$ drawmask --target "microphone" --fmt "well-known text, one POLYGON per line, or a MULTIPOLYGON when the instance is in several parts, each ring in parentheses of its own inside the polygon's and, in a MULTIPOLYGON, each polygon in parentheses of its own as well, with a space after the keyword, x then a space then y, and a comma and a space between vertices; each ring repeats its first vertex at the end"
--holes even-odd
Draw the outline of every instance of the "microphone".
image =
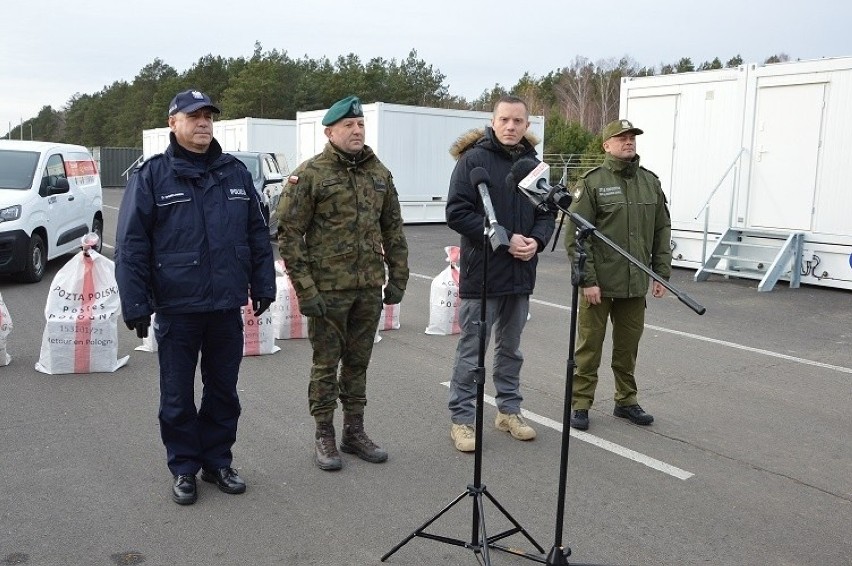
POLYGON ((571 195, 561 183, 551 186, 548 181, 550 168, 547 164, 528 158, 519 159, 512 167, 511 172, 514 179, 522 179, 517 183, 518 190, 526 196, 539 209, 554 212, 556 208, 564 210, 571 204, 572 199, 571 195))
POLYGON ((497 221, 496 216, 489 192, 490 176, 486 170, 482 167, 476 167, 470 173, 469 177, 471 185, 477 188, 481 197, 489 226, 487 234, 491 244, 493 251, 506 251, 509 247, 509 241, 508 236, 505 230, 497 221))

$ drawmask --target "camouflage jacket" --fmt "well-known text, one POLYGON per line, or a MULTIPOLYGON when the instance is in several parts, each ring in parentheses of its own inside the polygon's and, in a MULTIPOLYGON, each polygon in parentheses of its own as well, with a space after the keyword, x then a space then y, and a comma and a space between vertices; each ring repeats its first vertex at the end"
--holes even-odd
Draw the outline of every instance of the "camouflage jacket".
MULTIPOLYGON (((628 162, 607 155, 603 164, 583 174, 574 191, 574 199, 570 210, 592 223, 601 233, 664 279, 669 279, 671 272, 671 223, 665 195, 655 174, 639 165, 639 156, 628 162)), ((632 298, 646 295, 649 287, 649 277, 605 243, 593 236, 586 240, 585 287, 599 286, 603 297, 620 298, 632 298)), ((572 258, 575 252, 575 230, 566 230, 565 245, 572 258)))
POLYGON ((388 279, 404 290, 409 276, 407 243, 403 231, 403 223, 398 196, 391 173, 367 145, 354 161, 327 142, 323 152, 304 162, 290 176, 277 209, 279 221, 278 234, 279 251, 300 300, 310 299, 323 291, 381 287, 385 283, 386 266, 388 279))

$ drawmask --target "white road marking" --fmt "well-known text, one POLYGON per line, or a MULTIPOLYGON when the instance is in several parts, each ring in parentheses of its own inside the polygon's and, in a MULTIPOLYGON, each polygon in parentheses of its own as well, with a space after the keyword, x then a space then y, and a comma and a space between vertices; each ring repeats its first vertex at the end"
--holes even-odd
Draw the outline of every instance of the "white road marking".
MULTIPOLYGON (((582 431, 571 429, 569 431, 570 436, 651 468, 681 480, 686 480, 694 476, 694 474, 651 457, 582 431)), ((549 418, 531 412, 522 408, 521 413, 526 419, 562 433, 563 429, 562 424, 549 418)), ((486 403, 496 407, 496 402, 493 396, 485 395, 484 399, 486 403)), ((450 382, 443 382, 442 385, 449 388, 450 382)))
MULTIPOLYGON (((844 373, 852 374, 852 368, 827 364, 816 361, 743 345, 731 342, 657 326, 645 324, 645 328, 656 331, 670 333, 676 335, 732 348, 790 361, 796 363, 827 369, 844 373)), ((570 311, 570 306, 558 304, 531 298, 529 302, 568 311, 570 311)), ((429 276, 418 274, 411 274, 411 276, 430 280, 434 278, 429 276)))

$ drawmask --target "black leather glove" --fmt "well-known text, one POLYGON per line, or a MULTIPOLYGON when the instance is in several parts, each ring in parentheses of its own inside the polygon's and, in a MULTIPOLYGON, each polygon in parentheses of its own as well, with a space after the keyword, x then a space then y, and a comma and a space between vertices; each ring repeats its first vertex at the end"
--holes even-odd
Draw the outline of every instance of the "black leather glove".
POLYGON ((143 339, 148 336, 148 332, 151 322, 151 315, 142 317, 125 321, 126 326, 130 330, 135 330, 138 338, 143 339))
POLYGON ((324 317, 327 311, 327 306, 321 294, 317 294, 316 296, 309 299, 299 301, 299 309, 302 314, 307 317, 324 317))
POLYGON ((258 317, 264 313, 269 307, 274 300, 269 298, 263 297, 265 298, 254 299, 252 300, 253 310, 253 316, 258 317))
POLYGON ((404 289, 402 289, 392 281, 388 281, 384 289, 384 295, 383 302, 388 305, 392 305, 400 303, 404 295, 404 289))

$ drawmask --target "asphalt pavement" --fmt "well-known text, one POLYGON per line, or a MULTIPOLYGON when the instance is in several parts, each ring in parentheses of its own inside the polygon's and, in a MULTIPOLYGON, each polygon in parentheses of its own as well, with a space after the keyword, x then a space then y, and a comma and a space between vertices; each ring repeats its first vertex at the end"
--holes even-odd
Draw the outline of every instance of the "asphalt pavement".
MULTIPOLYGON (((171 481, 157 427, 158 368, 155 354, 134 350, 142 341, 119 325, 119 356, 130 355, 129 364, 113 373, 46 375, 36 371, 44 327, 44 305, 51 279, 70 256, 50 263, 44 281, 28 286, 0 276, 0 290, 15 323, 7 346, 13 362, 0 370, 0 564, 53 565, 270 565, 371 565, 466 491, 474 479, 474 456, 453 449, 446 403, 456 337, 426 335, 430 282, 446 265, 443 248, 459 240, 445 225, 407 225, 412 276, 401 309, 402 328, 380 333, 368 378, 367 432, 391 454, 385 464, 371 464, 344 453, 344 469, 330 474, 312 464, 313 426, 306 402, 311 352, 308 340, 280 340, 278 353, 243 359, 239 389, 243 406, 234 464, 249 485, 244 495, 228 495, 201 481, 197 504, 181 508, 170 501, 171 481)), ((781 282, 771 293, 757 293, 756 282, 716 279, 696 284, 689 270, 676 269, 671 283, 708 310, 700 317, 672 295, 649 302, 637 371, 642 406, 657 419, 651 427, 639 427, 612 416, 612 377, 606 351, 588 433, 571 432, 561 544, 572 550, 569 564, 849 566, 852 562, 852 323, 852 292, 812 287, 791 289, 781 282)), ((485 403, 481 478, 488 491, 546 552, 558 539, 556 532, 563 404, 567 369, 571 285, 563 247, 543 254, 523 345, 522 391, 527 418, 539 433, 533 442, 519 442, 493 427, 496 408, 485 403)), ((411 566, 475 564, 484 557, 468 548, 416 536, 384 562, 411 566)), ((425 530, 430 533, 472 543, 473 498, 465 496, 425 530)), ((491 564, 512 566, 543 561, 526 538, 515 533, 500 542, 529 553, 526 557, 491 550, 491 564)), ((105 254, 110 258, 122 189, 105 189, 105 254)), ((484 497, 484 520, 489 536, 512 527, 503 512, 484 497)), ((489 378, 484 393, 494 395, 489 378)))

